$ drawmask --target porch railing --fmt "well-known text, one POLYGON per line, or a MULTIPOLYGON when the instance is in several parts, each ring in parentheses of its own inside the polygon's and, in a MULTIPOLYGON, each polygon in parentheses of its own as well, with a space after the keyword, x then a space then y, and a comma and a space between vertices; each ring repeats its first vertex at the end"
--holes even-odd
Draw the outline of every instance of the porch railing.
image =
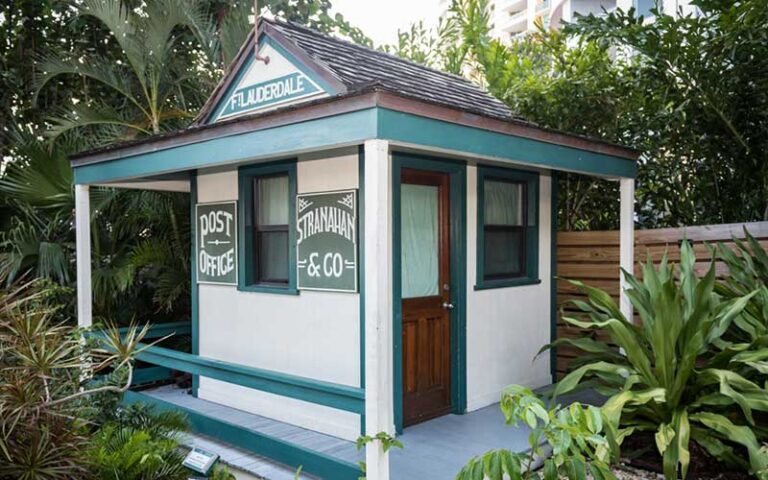
MULTIPOLYGON (((153 366, 136 369, 135 384, 167 378, 173 370, 234 384, 257 390, 363 415, 365 410, 365 396, 364 389, 231 363, 157 346, 139 345, 143 349, 137 356, 137 360, 153 366)), ((203 414, 194 410, 176 405, 137 391, 128 391, 123 399, 126 404, 141 402, 155 405, 160 410, 179 410, 186 414, 193 430, 201 434, 213 437, 295 468, 301 466, 303 471, 320 477, 344 480, 357 480, 362 473, 358 465, 291 443, 287 441, 203 414)), ((161 338, 171 333, 188 334, 190 325, 159 324, 151 328, 145 339, 161 338)))

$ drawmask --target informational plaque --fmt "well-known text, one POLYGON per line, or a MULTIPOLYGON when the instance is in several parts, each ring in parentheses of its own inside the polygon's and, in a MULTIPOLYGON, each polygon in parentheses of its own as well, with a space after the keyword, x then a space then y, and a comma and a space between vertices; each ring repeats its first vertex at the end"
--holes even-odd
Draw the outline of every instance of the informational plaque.
POLYGON ((237 235, 238 237, 236 202, 224 202, 222 203, 208 203, 196 205, 196 245, 197 283, 237 285, 237 235))
POLYGON ((219 455, 198 448, 194 448, 189 451, 182 464, 187 468, 203 475, 207 475, 213 466, 219 458, 219 455))
POLYGON ((297 276, 299 289, 347 292, 356 292, 358 287, 357 270, 358 241, 357 190, 338 191, 297 195, 297 276))

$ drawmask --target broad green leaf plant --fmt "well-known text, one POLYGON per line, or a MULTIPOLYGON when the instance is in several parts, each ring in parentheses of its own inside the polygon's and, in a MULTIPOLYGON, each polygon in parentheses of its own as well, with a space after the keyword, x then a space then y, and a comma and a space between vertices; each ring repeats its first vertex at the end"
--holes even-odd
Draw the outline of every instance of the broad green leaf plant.
POLYGON ((457 475, 456 480, 502 480, 506 478, 517 480, 539 479, 554 480, 565 478, 574 480, 586 479, 588 474, 595 480, 607 480, 616 478, 609 468, 610 452, 609 443, 603 434, 604 422, 599 408, 573 403, 569 407, 548 409, 542 401, 530 389, 513 384, 505 389, 500 406, 507 424, 517 427, 521 423, 530 430, 529 441, 530 449, 526 452, 514 452, 504 449, 493 450, 470 460, 457 475))
POLYGON ((610 338, 610 344, 588 338, 572 339, 561 338, 543 349, 566 344, 583 349, 581 365, 563 378, 555 388, 555 396, 571 392, 579 388, 591 388, 609 397, 602 409, 606 420, 606 430, 614 456, 618 459, 620 446, 626 437, 641 432, 653 433, 658 452, 662 458, 664 474, 667 479, 686 478, 691 461, 690 444, 694 441, 711 455, 733 467, 748 470, 760 478, 768 479, 768 450, 760 443, 766 441, 764 427, 758 427, 760 416, 768 412, 768 388, 762 362, 768 355, 764 336, 747 348, 733 342, 734 331, 748 329, 747 312, 760 290, 741 289, 726 297, 716 292, 716 274, 714 260, 702 276, 697 275, 695 254, 689 242, 682 242, 679 268, 670 263, 666 254, 656 269, 650 258, 642 268, 642 279, 623 271, 629 287, 626 292, 640 319, 638 324, 624 317, 614 300, 604 291, 576 282, 571 282, 588 296, 588 301, 573 301, 586 318, 563 318, 569 324, 588 331, 603 330, 610 338))

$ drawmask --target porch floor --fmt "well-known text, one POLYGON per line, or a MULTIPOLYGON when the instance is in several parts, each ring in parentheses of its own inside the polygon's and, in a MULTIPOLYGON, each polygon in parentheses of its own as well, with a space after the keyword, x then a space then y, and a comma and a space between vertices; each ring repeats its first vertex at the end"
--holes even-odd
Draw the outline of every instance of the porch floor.
MULTIPOLYGON (((427 479, 452 480, 464 464, 472 457, 495 448, 505 448, 515 451, 522 451, 528 448, 528 430, 522 427, 516 428, 506 426, 500 408, 495 404, 464 415, 448 415, 407 428, 398 438, 404 444, 404 449, 390 449, 391 475, 396 480, 427 479)), ((344 440, 204 400, 196 398, 173 386, 163 386, 141 392, 147 395, 215 418, 237 424, 248 429, 271 435, 277 438, 353 463, 364 460, 364 452, 356 450, 354 442, 344 440)), ((265 458, 213 439, 196 435, 188 435, 186 442, 188 446, 195 446, 218 453, 224 463, 269 480, 293 480, 294 470, 265 458)))

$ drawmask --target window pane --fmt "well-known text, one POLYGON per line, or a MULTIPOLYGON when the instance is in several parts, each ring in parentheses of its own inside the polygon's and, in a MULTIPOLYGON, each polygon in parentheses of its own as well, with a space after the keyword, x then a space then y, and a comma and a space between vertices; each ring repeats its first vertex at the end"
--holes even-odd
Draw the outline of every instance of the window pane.
POLYGON ((257 180, 258 184, 257 189, 258 194, 257 203, 258 214, 257 219, 259 225, 288 225, 288 220, 289 192, 287 175, 260 178, 257 180))
POLYGON ((486 229, 484 233, 484 275, 486 279, 503 278, 522 276, 524 272, 523 250, 525 229, 518 229, 486 229))
POLYGON ((288 282, 288 233, 285 231, 271 231, 269 232, 259 232, 259 253, 258 257, 259 275, 259 280, 267 282, 288 282))
POLYGON ((438 265, 438 187, 421 185, 403 184, 401 194, 401 294, 402 298, 424 297, 437 295, 439 278, 438 265))
POLYGON ((484 219, 486 225, 502 225, 519 226, 523 224, 524 198, 524 184, 493 180, 484 180, 484 219))

